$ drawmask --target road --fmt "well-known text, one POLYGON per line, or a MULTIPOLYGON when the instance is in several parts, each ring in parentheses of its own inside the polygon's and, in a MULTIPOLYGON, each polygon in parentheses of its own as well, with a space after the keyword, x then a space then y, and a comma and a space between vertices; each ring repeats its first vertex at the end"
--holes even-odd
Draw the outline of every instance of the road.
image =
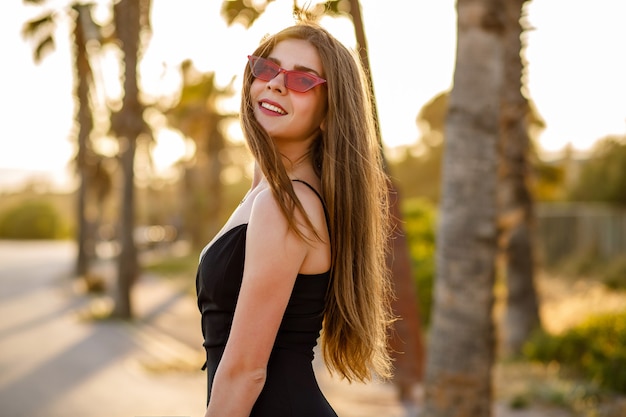
POLYGON ((180 416, 201 416, 205 394, 205 376, 200 372, 156 372, 148 364, 172 362, 192 350, 184 345, 175 343, 143 322, 132 324, 120 322, 83 320, 80 313, 97 300, 92 297, 81 296, 72 288, 70 276, 75 249, 72 243, 44 242, 0 242, 0 414, 4 417, 43 417, 180 416))

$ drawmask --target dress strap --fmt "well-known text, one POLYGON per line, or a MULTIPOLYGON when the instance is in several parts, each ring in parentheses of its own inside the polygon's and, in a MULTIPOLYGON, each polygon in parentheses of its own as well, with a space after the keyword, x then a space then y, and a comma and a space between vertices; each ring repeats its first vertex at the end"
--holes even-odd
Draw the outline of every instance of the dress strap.
POLYGON ((327 208, 325 203, 321 195, 313 186, 306 182, 302 180, 298 179, 294 179, 291 181, 298 182, 299 182, 305 185, 309 188, 317 195, 321 202, 323 207, 325 218, 326 218, 327 228, 330 228, 329 216, 327 208))

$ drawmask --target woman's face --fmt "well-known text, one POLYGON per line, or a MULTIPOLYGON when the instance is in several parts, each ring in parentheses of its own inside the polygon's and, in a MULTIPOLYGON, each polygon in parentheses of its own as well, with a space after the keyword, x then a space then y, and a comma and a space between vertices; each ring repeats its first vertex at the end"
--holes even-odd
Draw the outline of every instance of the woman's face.
MULTIPOLYGON (((324 84, 316 86, 305 92, 297 92, 286 88, 284 80, 285 74, 281 72, 274 78, 269 81, 264 81, 255 77, 249 90, 254 108, 254 116, 276 143, 305 141, 314 139, 318 134, 326 113, 327 101, 327 90, 324 84)), ((320 77, 325 77, 320 58, 316 48, 307 41, 296 39, 287 39, 277 43, 267 58, 287 70, 295 70, 309 72, 320 77)))

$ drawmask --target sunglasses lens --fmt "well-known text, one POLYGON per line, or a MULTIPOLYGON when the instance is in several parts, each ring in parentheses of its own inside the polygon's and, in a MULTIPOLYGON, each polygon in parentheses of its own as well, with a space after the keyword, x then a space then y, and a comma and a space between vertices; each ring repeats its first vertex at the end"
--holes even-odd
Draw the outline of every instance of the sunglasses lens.
POLYGON ((312 88, 316 86, 317 79, 309 74, 296 72, 292 72, 287 74, 285 82, 286 87, 295 91, 300 92, 305 92, 312 88))
POLYGON ((252 73, 255 77, 265 81, 269 81, 278 75, 280 67, 274 63, 268 60, 262 58, 254 57, 250 57, 250 64, 252 73))

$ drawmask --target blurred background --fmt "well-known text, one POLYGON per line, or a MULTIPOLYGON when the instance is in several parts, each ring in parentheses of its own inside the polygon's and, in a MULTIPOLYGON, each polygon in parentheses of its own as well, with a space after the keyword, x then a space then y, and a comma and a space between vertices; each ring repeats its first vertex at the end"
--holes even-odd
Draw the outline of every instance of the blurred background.
MULTIPOLYGON (((457 29, 456 1, 448 0, 382 2, 370 0, 323 2, 159 0, 131 2, 30 1, 4 3, 0 17, 1 48, 3 59, 0 111, 4 133, 0 139, 0 237, 6 250, 19 242, 71 242, 71 280, 89 302, 106 300, 92 316, 136 318, 141 310, 131 291, 146 273, 181 285, 192 300, 196 264, 200 250, 221 227, 250 185, 252 160, 243 141, 238 119, 241 78, 247 56, 262 37, 294 22, 294 7, 314 12, 322 25, 352 49, 366 48, 385 157, 397 191, 406 263, 397 275, 406 275, 396 309, 408 312, 402 338, 413 344, 398 385, 400 403, 420 397, 436 270, 436 246, 447 114, 456 63, 457 29)), ((626 3, 618 0, 535 0, 521 3, 520 89, 525 105, 522 181, 528 194, 524 210, 532 224, 530 267, 525 276, 531 279, 541 331, 525 334, 522 341, 510 342, 500 332, 502 359, 495 375, 498 395, 511 410, 547 406, 575 415, 617 415, 623 411, 626 388, 626 154, 626 24, 626 3), (524 382, 508 390, 497 382, 518 375, 524 382), (585 361, 579 358, 589 350, 596 353, 585 361)), ((501 234, 497 260, 495 319, 506 327, 507 279, 507 243, 511 235, 501 234)), ((520 220, 514 209, 498 218, 502 231, 520 220)))

